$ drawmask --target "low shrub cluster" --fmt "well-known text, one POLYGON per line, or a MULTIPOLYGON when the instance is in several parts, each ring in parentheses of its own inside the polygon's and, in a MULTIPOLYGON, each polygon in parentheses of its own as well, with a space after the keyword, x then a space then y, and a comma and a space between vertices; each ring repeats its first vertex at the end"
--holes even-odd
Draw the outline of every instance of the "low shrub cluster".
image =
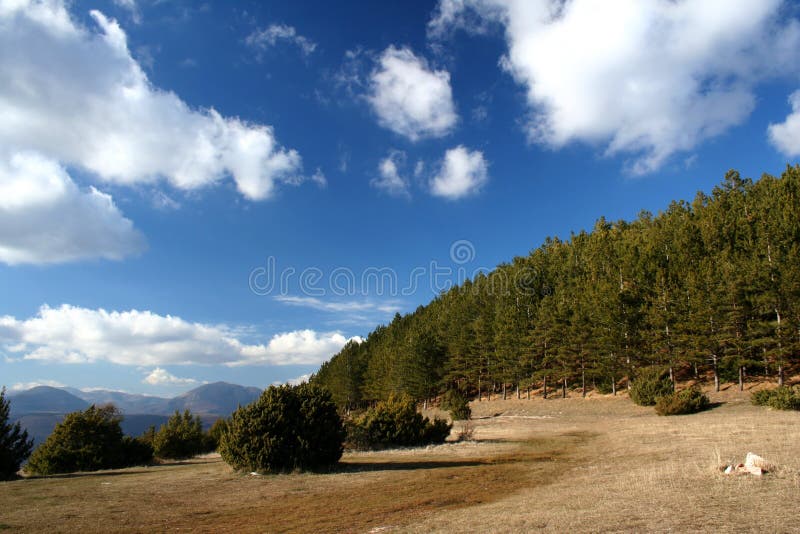
POLYGON ((391 396, 388 400, 380 402, 360 416, 348 422, 347 429, 347 442, 350 447, 358 449, 377 449, 395 446, 418 446, 444 442, 450 433, 451 426, 447 421, 437 418, 432 421, 428 418, 423 416, 417 411, 415 402, 411 398, 403 396, 399 397, 391 396))
POLYGON ((631 384, 630 392, 629 392, 631 400, 636 404, 642 406, 654 406, 660 397, 673 394, 673 386, 666 371, 660 367, 646 367, 639 370, 631 384))
POLYGON ((234 412, 221 430, 219 452, 224 460, 236 470, 263 472, 284 472, 296 470, 321 470, 335 465, 342 456, 345 433, 342 421, 329 392, 317 386, 306 384, 295 386, 271 386, 254 402, 234 412))
POLYGON ((469 405, 469 401, 458 389, 450 389, 442 396, 441 408, 444 410, 449 411, 453 420, 469 420, 471 417, 471 409, 469 405))
POLYGON ((655 410, 658 415, 666 416, 671 415, 679 415, 696 413, 705 410, 710 406, 710 402, 707 396, 698 389, 694 387, 659 397, 655 405, 655 410))
POLYGON ((153 451, 145 442, 124 436, 120 426, 122 417, 119 411, 112 405, 98 407, 93 405, 83 411, 79 411, 68 414, 61 423, 57 424, 54 430, 44 443, 34 450, 25 468, 27 472, 44 475, 125 467, 149 463, 152 459, 153 451))
POLYGON ((781 386, 777 388, 769 390, 762 390, 754 392, 751 397, 751 402, 756 405, 767 406, 775 409, 784 410, 800 410, 800 389, 796 387, 781 386))

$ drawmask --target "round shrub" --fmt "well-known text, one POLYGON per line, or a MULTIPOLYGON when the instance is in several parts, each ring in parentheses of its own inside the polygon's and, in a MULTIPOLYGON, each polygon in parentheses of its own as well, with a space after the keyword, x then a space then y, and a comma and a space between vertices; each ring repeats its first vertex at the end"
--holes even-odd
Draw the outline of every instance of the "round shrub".
POLYGON ((710 404, 708 397, 697 388, 691 388, 660 397, 655 404, 655 410, 657 414, 663 416, 689 414, 700 412, 708 408, 710 404))
POLYGON ((348 427, 348 442, 351 447, 361 449, 369 449, 384 448, 394 446, 417 446, 435 443, 443 443, 448 436, 452 425, 438 418, 433 421, 421 415, 416 409, 416 404, 411 398, 403 396, 399 397, 390 396, 388 400, 380 402, 374 407, 368 410, 361 416, 349 422, 348 427))
POLYGON ((185 410, 183 414, 176 411, 168 420, 166 424, 162 425, 153 438, 153 446, 156 457, 168 459, 177 459, 188 458, 206 452, 206 443, 199 416, 193 416, 189 410, 185 410))
POLYGON ((314 385, 302 384, 298 386, 270 386, 253 404, 237 409, 229 418, 220 438, 219 451, 224 461, 237 470, 264 472, 284 472, 296 470, 318 470, 330 467, 337 463, 343 451, 344 430, 342 421, 328 391, 314 385))
POLYGON ((636 404, 642 406, 651 406, 655 405, 659 397, 673 394, 673 387, 666 371, 660 367, 646 367, 639 370, 631 384, 630 393, 631 400, 636 404))
POLYGON ((450 389, 443 396, 441 405, 442 409, 449 411, 453 420, 469 420, 471 417, 471 409, 469 405, 469 401, 458 389, 450 389))
POLYGON ((142 463, 146 454, 143 450, 132 444, 132 440, 125 440, 120 425, 122 417, 119 411, 112 405, 97 407, 93 405, 83 411, 79 411, 68 414, 61 423, 57 424, 50 436, 32 453, 25 470, 31 473, 43 475, 125 467, 142 463))
POLYGON ((775 409, 784 410, 800 410, 800 389, 786 386, 782 386, 771 390, 761 390, 753 393, 751 397, 751 403, 758 405, 767 406, 775 409))

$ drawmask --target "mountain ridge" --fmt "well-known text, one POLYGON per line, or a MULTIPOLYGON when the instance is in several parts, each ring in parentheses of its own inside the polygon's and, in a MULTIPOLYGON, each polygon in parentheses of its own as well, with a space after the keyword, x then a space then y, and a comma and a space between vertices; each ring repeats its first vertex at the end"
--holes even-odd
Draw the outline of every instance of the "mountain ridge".
POLYGON ((190 410, 194 414, 200 416, 204 426, 209 427, 216 419, 229 416, 238 406, 251 403, 261 395, 262 389, 224 382, 217 382, 203 385, 171 398, 158 397, 107 390, 82 391, 76 388, 64 387, 39 386, 18 392, 13 392, 8 395, 12 420, 19 421, 36 443, 43 442, 67 413, 85 409, 94 404, 98 405, 112 403, 122 412, 123 418, 121 425, 126 435, 139 435, 151 425, 157 427, 165 423, 169 416, 176 411, 190 410))

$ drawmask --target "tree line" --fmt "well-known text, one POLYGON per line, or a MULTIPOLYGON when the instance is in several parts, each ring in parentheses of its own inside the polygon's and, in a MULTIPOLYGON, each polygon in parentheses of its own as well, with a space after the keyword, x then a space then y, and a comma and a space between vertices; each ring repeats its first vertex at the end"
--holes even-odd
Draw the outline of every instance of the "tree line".
POLYGON ((782 386, 787 366, 796 363, 800 342, 800 166, 790 167, 779 177, 765 175, 756 182, 730 170, 710 194, 699 192, 691 202, 675 201, 656 215, 643 210, 633 222, 598 220, 590 232, 573 233, 569 239, 548 238, 539 248, 438 295, 432 302, 373 330, 362 343, 351 342, 320 368, 311 381, 329 388, 339 406, 354 407, 404 393, 423 402, 453 388, 472 397, 530 395, 531 388, 545 390, 579 388, 584 395, 590 387, 609 394, 629 385, 639 369, 655 365, 668 369, 673 385, 677 376, 713 379, 718 390, 720 380, 744 382, 754 372, 774 377, 782 386))

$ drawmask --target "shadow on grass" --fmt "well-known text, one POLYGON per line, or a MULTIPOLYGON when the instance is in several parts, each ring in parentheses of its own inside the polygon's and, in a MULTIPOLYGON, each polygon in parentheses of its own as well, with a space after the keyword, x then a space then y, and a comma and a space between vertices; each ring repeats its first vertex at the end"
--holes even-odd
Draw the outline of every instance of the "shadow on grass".
POLYGON ((449 468, 472 467, 488 465, 494 463, 490 461, 474 460, 462 460, 460 461, 409 461, 387 462, 368 462, 364 463, 356 462, 340 462, 337 469, 332 472, 344 472, 342 473, 377 471, 406 471, 449 468))
POLYGON ((63 473, 44 475, 29 475, 18 478, 22 480, 47 479, 81 478, 86 477, 109 477, 152 473, 154 469, 165 468, 176 466, 201 465, 218 462, 220 458, 204 458, 196 457, 182 460, 171 460, 161 461, 157 460, 147 465, 128 467, 116 469, 107 469, 95 471, 85 471, 69 473, 63 473))

